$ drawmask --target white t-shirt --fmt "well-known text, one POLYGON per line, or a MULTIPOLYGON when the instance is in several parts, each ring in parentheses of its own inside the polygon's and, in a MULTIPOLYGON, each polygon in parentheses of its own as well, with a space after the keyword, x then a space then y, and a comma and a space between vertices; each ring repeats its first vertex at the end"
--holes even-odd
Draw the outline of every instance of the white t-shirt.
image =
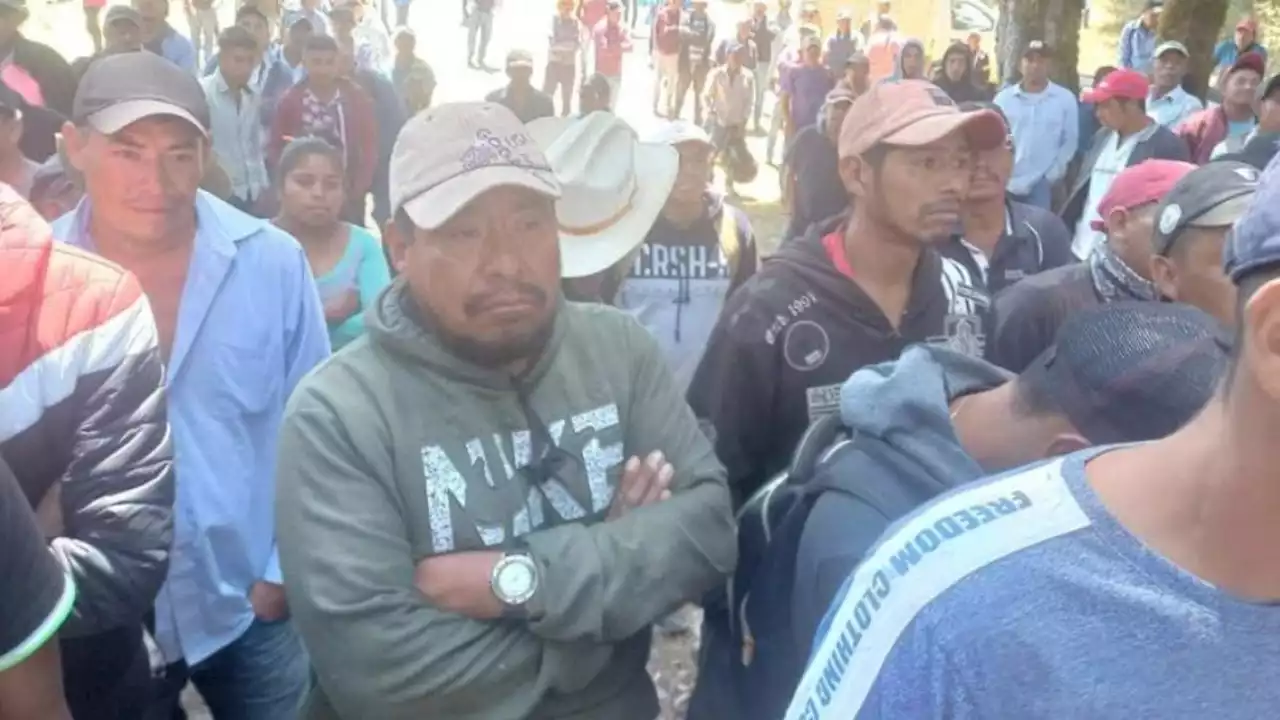
POLYGON ((1093 167, 1090 177, 1090 184, 1087 197, 1075 230, 1072 245, 1072 251, 1078 258, 1085 259, 1095 247, 1105 241, 1105 232, 1092 230, 1091 222, 1098 218, 1097 208, 1101 200, 1107 193, 1116 175, 1127 167, 1129 158, 1137 142, 1138 133, 1133 134, 1121 141, 1118 134, 1112 132, 1093 167))

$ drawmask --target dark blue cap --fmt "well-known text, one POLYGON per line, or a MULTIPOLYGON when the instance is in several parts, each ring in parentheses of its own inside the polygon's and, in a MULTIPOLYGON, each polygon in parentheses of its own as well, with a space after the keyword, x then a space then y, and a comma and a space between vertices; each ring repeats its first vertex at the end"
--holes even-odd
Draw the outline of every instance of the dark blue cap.
POLYGON ((1231 279, 1237 283, 1246 275, 1261 268, 1280 264, 1280 165, 1273 160, 1261 174, 1253 201, 1235 226, 1224 249, 1224 269, 1231 279))

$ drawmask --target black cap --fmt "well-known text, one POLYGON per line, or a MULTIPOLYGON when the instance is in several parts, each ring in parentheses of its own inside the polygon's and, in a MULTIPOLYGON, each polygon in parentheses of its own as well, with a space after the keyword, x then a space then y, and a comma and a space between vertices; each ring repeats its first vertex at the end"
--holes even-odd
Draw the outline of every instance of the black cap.
POLYGON ((1052 49, 1044 40, 1032 40, 1027 45, 1022 54, 1023 58, 1035 55, 1039 55, 1046 58, 1053 58, 1053 53, 1052 49))
POLYGON ((1164 4, 1163 0, 1147 0, 1144 5, 1144 10, 1159 10, 1163 8, 1164 4))
POLYGON ((142 24, 142 18, 140 13, 130 5, 121 5, 117 4, 110 7, 105 14, 103 20, 103 25, 107 26, 120 21, 128 22, 140 28, 142 24))
POLYGON ((1233 225, 1245 212, 1258 189, 1259 171, 1251 165, 1239 162, 1218 160, 1200 167, 1182 177, 1162 200, 1156 214, 1153 242, 1157 254, 1166 255, 1171 251, 1181 233, 1189 227, 1224 227, 1233 225))
POLYGON ((1175 431, 1200 411, 1213 394, 1229 362, 1231 338, 1223 326, 1204 312, 1185 304, 1132 301, 1110 303, 1071 315, 1060 327, 1053 346, 1040 355, 1019 377, 1017 382, 1030 384, 1036 393, 1050 398, 1072 425, 1092 444, 1137 442, 1161 438, 1175 431))
POLYGON ((104 57, 91 64, 79 83, 72 107, 72 121, 79 126, 87 125, 102 133, 113 134, 136 121, 153 116, 172 116, 188 121, 207 136, 210 123, 210 112, 204 92, 195 78, 161 56, 145 51, 135 51, 104 57))

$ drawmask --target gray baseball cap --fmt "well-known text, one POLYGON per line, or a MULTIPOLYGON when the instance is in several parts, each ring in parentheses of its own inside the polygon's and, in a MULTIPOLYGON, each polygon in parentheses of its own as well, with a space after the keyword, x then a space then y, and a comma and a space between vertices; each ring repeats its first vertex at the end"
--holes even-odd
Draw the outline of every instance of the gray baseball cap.
POLYGON ((507 107, 494 103, 452 103, 438 106, 417 114, 405 124, 397 137, 390 162, 389 179, 392 212, 403 209, 416 226, 429 230, 439 228, 483 192, 502 186, 522 187, 552 198, 560 198, 561 187, 549 162, 522 122, 507 107))
POLYGON ((1235 224, 1247 210, 1258 189, 1259 173, 1255 168, 1244 163, 1231 161, 1215 161, 1198 168, 1181 178, 1163 199, 1157 211, 1154 244, 1156 253, 1167 256, 1175 244, 1179 235, 1187 228, 1227 227, 1235 224))
POLYGON ((104 134, 113 134, 141 119, 156 116, 171 116, 187 121, 207 136, 210 124, 210 112, 204 92, 196 79, 163 57, 144 50, 107 56, 92 63, 79 83, 72 107, 72 121, 77 125, 87 125, 104 134))
POLYGON ((103 19, 103 26, 108 26, 116 22, 123 21, 131 23, 135 26, 140 28, 142 24, 142 18, 140 13, 130 5, 125 5, 117 4, 110 7, 106 12, 103 19))

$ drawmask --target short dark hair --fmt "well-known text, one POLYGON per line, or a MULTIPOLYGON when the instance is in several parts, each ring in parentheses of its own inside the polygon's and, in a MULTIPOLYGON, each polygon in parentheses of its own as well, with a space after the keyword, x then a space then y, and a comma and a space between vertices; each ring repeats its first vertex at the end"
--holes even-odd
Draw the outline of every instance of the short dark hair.
POLYGON ((336 168, 345 176, 345 160, 341 151, 322 138, 311 136, 291 140, 282 151, 276 172, 278 184, 283 185, 285 178, 304 160, 310 157, 317 156, 323 157, 333 162, 336 168))
POLYGON ((1099 84, 1109 75, 1117 70, 1116 66, 1104 65, 1096 69, 1093 76, 1093 85, 1099 84))
POLYGON ((259 50, 257 41, 249 31, 237 25, 232 25, 222 30, 218 38, 218 47, 220 52, 225 53, 235 49, 243 49, 251 51, 259 50))
POLYGON ((335 53, 339 52, 339 47, 336 40, 332 37, 327 35, 317 34, 310 37, 307 41, 304 47, 304 52, 330 52, 335 53))
POLYGON ((312 22, 308 18, 302 17, 286 22, 286 31, 289 33, 304 31, 308 33, 314 33, 315 28, 312 22))

